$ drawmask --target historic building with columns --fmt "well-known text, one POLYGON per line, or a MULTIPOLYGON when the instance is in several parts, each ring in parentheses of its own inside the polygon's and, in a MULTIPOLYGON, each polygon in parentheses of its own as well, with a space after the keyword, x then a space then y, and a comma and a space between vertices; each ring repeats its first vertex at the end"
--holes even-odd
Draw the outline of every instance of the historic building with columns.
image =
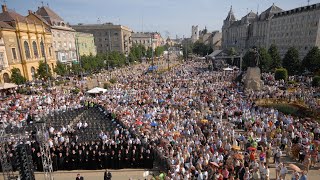
POLYGON ((296 8, 291 10, 285 11, 273 4, 272 6, 260 14, 252 12, 250 12, 240 20, 236 20, 232 7, 230 10, 226 18, 223 23, 222 30, 222 48, 227 49, 233 47, 240 52, 252 47, 262 47, 269 48, 271 44, 275 44, 279 49, 280 55, 284 56, 288 49, 293 46, 299 50, 300 56, 302 59, 313 46, 320 46, 320 30, 319 26, 320 16, 320 3, 296 8))
MULTIPOLYGON (((2 5, 2 13, 0 13, 0 37, 3 42, 0 41, 0 54, 4 48, 6 53, 3 53, 3 61, 0 61, 2 67, 0 79, 1 82, 9 82, 11 74, 11 70, 14 68, 18 68, 21 74, 29 80, 34 80, 36 71, 38 67, 40 61, 47 61, 47 62, 52 70, 56 66, 55 54, 52 48, 52 34, 49 26, 41 21, 34 18, 29 15, 27 16, 23 16, 13 11, 7 9, 7 5, 2 5)), ((29 11, 30 15, 32 13, 29 11)), ((1 60, 1 54, 0 57, 1 60)))

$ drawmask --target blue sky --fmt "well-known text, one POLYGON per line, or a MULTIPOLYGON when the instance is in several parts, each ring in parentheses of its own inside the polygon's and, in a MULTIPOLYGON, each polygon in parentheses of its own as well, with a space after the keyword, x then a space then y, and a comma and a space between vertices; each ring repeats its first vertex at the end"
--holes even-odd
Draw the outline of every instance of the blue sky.
MULTIPOLYGON (((161 32, 162 36, 166 36, 175 37, 176 35, 181 36, 189 37, 191 33, 191 25, 199 25, 201 30, 206 26, 209 31, 217 30, 221 30, 222 23, 232 4, 236 18, 239 19, 246 14, 249 10, 262 12, 274 3, 282 9, 287 10, 297 7, 307 5, 307 0, 11 0, 7 0, 7 5, 9 9, 13 9, 22 15, 26 15, 28 10, 36 11, 38 6, 41 6, 41 1, 46 5, 48 3, 50 8, 52 9, 66 21, 71 24, 86 23, 97 23, 99 17, 101 23, 108 22, 124 25, 129 27, 134 31, 156 31, 161 32)), ((311 0, 309 4, 319 3, 320 0, 311 0)))

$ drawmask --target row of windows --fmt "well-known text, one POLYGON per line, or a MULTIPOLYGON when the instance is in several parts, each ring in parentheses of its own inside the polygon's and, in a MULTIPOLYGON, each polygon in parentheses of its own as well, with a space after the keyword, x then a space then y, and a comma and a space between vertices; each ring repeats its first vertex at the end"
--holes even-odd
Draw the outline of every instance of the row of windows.
POLYGON ((273 25, 279 24, 280 25, 288 23, 297 22, 303 22, 315 20, 319 19, 319 16, 315 14, 307 14, 309 15, 295 16, 294 16, 290 18, 285 18, 273 20, 271 23, 273 25))
POLYGON ((294 37, 299 36, 311 36, 317 32, 312 33, 314 32, 311 30, 307 31, 303 31, 289 32, 283 33, 285 32, 280 33, 282 32, 276 33, 272 33, 271 32, 270 37, 274 38, 273 37, 277 38, 276 37, 284 38, 285 37, 296 36, 294 37))
POLYGON ((63 43, 60 41, 58 41, 58 43, 54 41, 53 44, 54 47, 57 48, 68 48, 66 47, 73 48, 75 46, 74 43, 70 42, 63 42, 63 43))
MULTIPOLYGON (((29 45, 30 44, 26 41, 25 40, 23 44, 24 48, 25 56, 26 59, 30 59, 31 57, 31 53, 29 45)), ((33 58, 39 58, 39 56, 40 58, 37 44, 34 40, 32 43, 32 48, 33 58)), ((17 55, 16 48, 11 48, 12 56, 13 60, 17 60, 18 59, 17 55)), ((44 58, 45 54, 44 44, 42 40, 40 43, 40 47, 42 58, 43 56, 44 58)), ((49 48, 49 55, 52 56, 51 52, 51 48, 49 48)))

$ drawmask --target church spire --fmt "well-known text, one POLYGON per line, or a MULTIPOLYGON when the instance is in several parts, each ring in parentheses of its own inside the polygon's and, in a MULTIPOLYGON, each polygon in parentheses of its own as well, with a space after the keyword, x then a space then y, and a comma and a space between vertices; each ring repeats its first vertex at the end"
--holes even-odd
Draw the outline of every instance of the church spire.
POLYGON ((233 12, 232 6, 231 5, 230 10, 226 19, 228 21, 235 21, 236 19, 233 12))

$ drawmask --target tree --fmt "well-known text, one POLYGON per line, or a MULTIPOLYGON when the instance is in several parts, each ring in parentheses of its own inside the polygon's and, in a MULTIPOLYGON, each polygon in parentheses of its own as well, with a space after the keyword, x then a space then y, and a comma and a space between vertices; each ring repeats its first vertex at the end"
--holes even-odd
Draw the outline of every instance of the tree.
POLYGON ((260 58, 260 62, 259 66, 262 72, 269 72, 271 68, 272 63, 272 59, 270 55, 265 48, 260 48, 259 51, 260 58))
POLYGON ((316 87, 320 87, 320 76, 316 76, 313 78, 312 85, 312 86, 316 87))
POLYGON ((320 49, 317 47, 313 47, 304 58, 302 62, 302 64, 303 68, 313 73, 315 73, 320 70, 320 49))
POLYGON ((280 79, 287 81, 288 77, 288 71, 284 68, 278 68, 280 69, 276 69, 275 72, 275 80, 282 80, 280 79))
POLYGON ((42 61, 40 61, 39 64, 39 66, 37 70, 36 76, 41 79, 45 79, 45 80, 52 77, 51 70, 50 66, 46 63, 42 61))
POLYGON ((150 47, 149 46, 146 52, 146 57, 148 58, 152 58, 153 49, 150 47))
POLYGON ((183 56, 185 59, 189 56, 187 55, 193 53, 192 50, 193 52, 193 44, 191 43, 187 43, 185 42, 182 47, 183 52, 183 56))
POLYGON ((54 72, 58 74, 59 75, 63 76, 68 72, 67 69, 66 65, 58 61, 56 67, 54 68, 54 72))
POLYGON ((268 52, 271 57, 272 62, 270 68, 273 69, 280 68, 282 65, 282 63, 280 55, 278 51, 278 49, 276 45, 274 44, 272 44, 268 50, 268 52))
POLYGON ((192 50, 193 52, 193 53, 197 54, 201 56, 205 56, 212 53, 213 51, 213 50, 210 45, 207 45, 201 42, 198 41, 196 42, 195 43, 192 50))
POLYGON ((19 69, 17 68, 13 68, 11 71, 12 74, 11 77, 10 81, 18 85, 23 84, 26 82, 26 78, 22 76, 19 69))
POLYGON ((73 63, 71 67, 71 71, 75 74, 79 75, 80 74, 82 70, 79 63, 73 63))
POLYGON ((293 47, 290 47, 285 55, 285 56, 283 60, 283 64, 282 64, 284 68, 288 70, 289 75, 294 75, 298 73, 300 64, 299 55, 299 53, 297 49, 293 47))
POLYGON ((243 57, 242 64, 242 70, 246 70, 249 66, 250 65, 250 61, 255 58, 255 51, 254 53, 253 49, 249 49, 245 54, 243 57))
POLYGON ((165 50, 166 50, 164 46, 159 46, 155 48, 155 56, 159 57, 160 56, 162 55, 165 50))

